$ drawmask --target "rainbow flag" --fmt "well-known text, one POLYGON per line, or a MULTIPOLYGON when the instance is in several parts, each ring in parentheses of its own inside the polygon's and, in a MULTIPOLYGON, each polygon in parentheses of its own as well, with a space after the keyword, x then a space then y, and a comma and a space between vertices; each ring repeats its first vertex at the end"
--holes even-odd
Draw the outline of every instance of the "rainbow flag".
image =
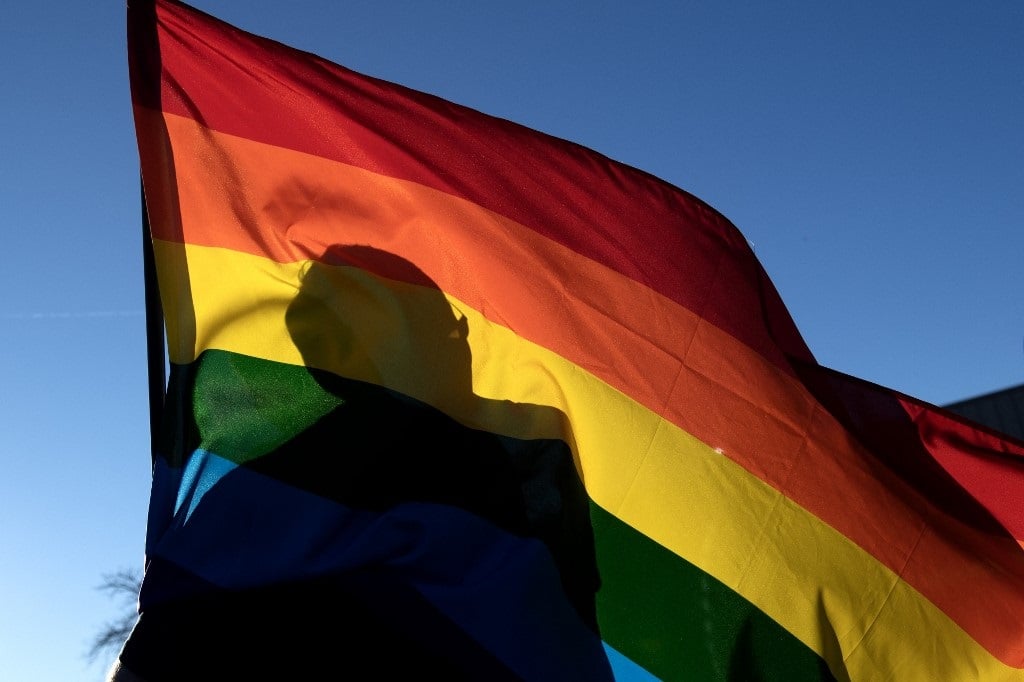
POLYGON ((130 76, 140 158, 172 370, 153 483, 140 622, 121 655, 122 664, 149 679, 193 679, 201 661, 227 675, 289 666, 368 665, 381 674, 430 670, 454 679, 1024 680, 1024 446, 930 405, 818 365, 743 235, 715 209, 664 181, 577 145, 340 66, 238 29, 173 0, 128 1, 130 76))

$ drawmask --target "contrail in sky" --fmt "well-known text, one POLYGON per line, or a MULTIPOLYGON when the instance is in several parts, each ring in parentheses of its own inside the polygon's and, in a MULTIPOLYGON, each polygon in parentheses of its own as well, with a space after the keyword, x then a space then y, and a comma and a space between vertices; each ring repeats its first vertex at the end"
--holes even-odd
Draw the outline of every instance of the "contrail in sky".
POLYGON ((0 319, 9 320, 61 319, 115 318, 120 317, 142 317, 145 313, 141 310, 114 310, 112 311, 73 311, 57 312, 51 311, 16 313, 7 313, 0 315, 0 319))

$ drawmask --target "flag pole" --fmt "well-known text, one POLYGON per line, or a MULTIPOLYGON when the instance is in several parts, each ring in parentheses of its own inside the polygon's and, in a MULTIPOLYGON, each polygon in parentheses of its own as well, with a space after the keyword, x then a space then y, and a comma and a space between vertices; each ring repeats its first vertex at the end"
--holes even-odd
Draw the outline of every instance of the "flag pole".
POLYGON ((144 188, 140 179, 140 190, 142 221, 142 239, 144 278, 148 379, 151 445, 151 454, 155 459, 165 394, 166 380, 166 364, 162 305, 159 294, 151 234, 144 188))

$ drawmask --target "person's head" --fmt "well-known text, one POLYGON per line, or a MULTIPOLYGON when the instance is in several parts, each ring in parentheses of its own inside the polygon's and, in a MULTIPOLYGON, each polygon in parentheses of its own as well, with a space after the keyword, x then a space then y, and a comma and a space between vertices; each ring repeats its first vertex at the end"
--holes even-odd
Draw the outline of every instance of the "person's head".
POLYGON ((435 282, 412 262, 372 246, 334 246, 304 268, 299 291, 287 310, 286 321, 290 334, 306 365, 351 378, 377 383, 419 397, 437 390, 467 394, 472 390, 471 360, 466 317, 456 311, 435 282))

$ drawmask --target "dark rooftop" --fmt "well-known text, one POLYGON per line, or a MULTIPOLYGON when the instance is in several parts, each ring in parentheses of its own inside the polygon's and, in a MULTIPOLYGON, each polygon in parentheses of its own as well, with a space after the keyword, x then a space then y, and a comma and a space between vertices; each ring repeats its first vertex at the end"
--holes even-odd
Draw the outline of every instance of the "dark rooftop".
POLYGON ((944 407, 950 411, 1005 434, 1024 440, 1024 384, 949 404, 944 407))

